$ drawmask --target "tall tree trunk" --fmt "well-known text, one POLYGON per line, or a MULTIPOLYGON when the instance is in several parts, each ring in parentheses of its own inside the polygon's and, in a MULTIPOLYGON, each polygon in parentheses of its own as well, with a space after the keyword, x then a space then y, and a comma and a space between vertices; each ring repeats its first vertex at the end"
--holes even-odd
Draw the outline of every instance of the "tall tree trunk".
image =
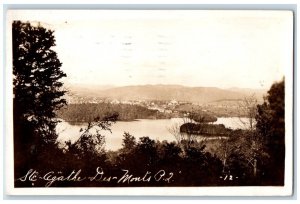
POLYGON ((226 163, 226 157, 223 161, 223 168, 222 172, 225 173, 226 163))
POLYGON ((253 170, 253 176, 256 177, 257 175, 257 159, 254 159, 253 170))

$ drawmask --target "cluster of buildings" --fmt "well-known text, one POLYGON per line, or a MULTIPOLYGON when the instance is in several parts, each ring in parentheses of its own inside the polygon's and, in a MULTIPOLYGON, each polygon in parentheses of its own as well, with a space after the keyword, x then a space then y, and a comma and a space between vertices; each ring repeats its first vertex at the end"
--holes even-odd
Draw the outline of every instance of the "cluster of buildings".
POLYGON ((86 97, 74 95, 72 96, 66 96, 67 103, 70 104, 75 104, 94 103, 94 104, 101 103, 108 103, 116 105, 118 104, 137 105, 145 107, 152 110, 157 110, 162 113, 174 113, 178 112, 175 110, 176 106, 181 105, 179 104, 184 104, 187 102, 179 102, 176 100, 165 101, 149 100, 123 100, 113 99, 113 100, 97 98, 98 97, 86 97))
POLYGON ((135 105, 139 105, 147 108, 151 110, 157 110, 162 113, 173 113, 176 106, 182 104, 182 102, 179 102, 175 100, 167 101, 163 101, 139 100, 128 100, 122 101, 114 99, 109 102, 112 104, 124 104, 135 105))
MULTIPOLYGON (((191 104, 193 103, 178 101, 174 99, 169 101, 149 100, 121 100, 115 99, 111 100, 107 99, 103 99, 96 97, 87 97, 74 95, 72 96, 66 96, 66 101, 67 99, 68 104, 75 104, 92 103, 96 104, 99 103, 122 104, 133 105, 137 105, 145 107, 152 110, 157 110, 162 113, 168 113, 166 114, 176 113, 180 112, 176 109, 182 105, 187 104, 191 104)), ((225 117, 230 116, 234 116, 239 115, 237 111, 239 108, 237 101, 221 101, 219 102, 215 102, 203 104, 198 104, 196 106, 201 106, 201 110, 205 112, 207 111, 215 113, 219 116, 223 116, 225 117)))

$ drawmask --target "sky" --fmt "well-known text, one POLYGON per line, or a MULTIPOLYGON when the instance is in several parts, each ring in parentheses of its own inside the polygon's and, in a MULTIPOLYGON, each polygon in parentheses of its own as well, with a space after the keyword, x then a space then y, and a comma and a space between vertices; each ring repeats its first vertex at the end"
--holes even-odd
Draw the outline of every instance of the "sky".
POLYGON ((33 23, 40 22, 42 26, 55 30, 56 46, 52 48, 57 52, 59 59, 63 64, 61 69, 68 75, 64 83, 72 84, 112 85, 117 86, 153 84, 176 84, 188 86, 198 86, 228 88, 235 87, 268 89, 274 81, 281 80, 286 73, 292 71, 293 53, 293 28, 292 13, 283 11, 203 11, 192 10, 178 11, 172 10, 92 10, 88 11, 62 10, 15 10, 8 13, 9 21, 16 20, 29 21, 33 23))

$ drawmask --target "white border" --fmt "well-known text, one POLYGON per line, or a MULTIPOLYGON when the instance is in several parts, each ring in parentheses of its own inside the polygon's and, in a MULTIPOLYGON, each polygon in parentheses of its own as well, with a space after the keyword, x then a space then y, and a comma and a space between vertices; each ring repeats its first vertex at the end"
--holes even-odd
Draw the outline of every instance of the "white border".
POLYGON ((10 59, 12 59, 11 52, 12 54, 11 46, 8 45, 11 40, 11 25, 9 22, 6 26, 7 35, 6 33, 6 73, 5 77, 6 83, 5 87, 6 93, 5 103, 6 107, 6 113, 5 117, 6 121, 5 134, 5 148, 4 152, 9 152, 6 156, 6 186, 5 190, 7 195, 139 195, 180 196, 286 196, 291 195, 292 191, 293 159, 293 145, 292 141, 293 131, 292 119, 293 111, 292 107, 293 103, 293 77, 292 73, 293 67, 293 61, 291 58, 291 62, 286 71, 286 110, 286 161, 285 181, 286 185, 283 187, 145 187, 132 188, 130 187, 121 188, 117 187, 109 188, 102 187, 96 188, 13 188, 13 137, 7 137, 13 135, 12 126, 8 129, 8 125, 12 123, 12 64, 10 59))

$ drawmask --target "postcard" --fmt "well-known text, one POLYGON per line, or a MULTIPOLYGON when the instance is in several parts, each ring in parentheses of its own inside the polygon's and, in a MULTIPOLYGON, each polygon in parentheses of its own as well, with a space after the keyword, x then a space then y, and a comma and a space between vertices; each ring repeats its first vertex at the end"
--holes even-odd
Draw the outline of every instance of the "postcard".
POLYGON ((6 32, 6 118, 7 124, 5 138, 6 143, 5 184, 7 195, 140 195, 181 196, 287 196, 292 194, 293 178, 293 29, 293 12, 285 10, 25 10, 20 9, 7 11, 6 32))

